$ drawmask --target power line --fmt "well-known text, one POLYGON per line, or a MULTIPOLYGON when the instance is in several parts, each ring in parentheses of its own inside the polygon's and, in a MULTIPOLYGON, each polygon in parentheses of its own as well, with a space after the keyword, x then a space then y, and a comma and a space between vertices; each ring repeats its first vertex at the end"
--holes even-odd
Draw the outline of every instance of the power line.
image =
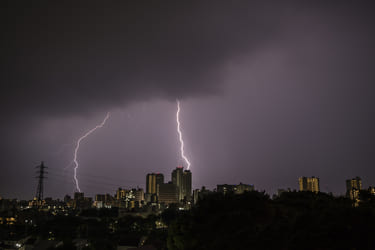
MULTIPOLYGON (((90 188, 95 187, 95 188, 102 187, 108 187, 115 188, 122 187, 131 188, 131 186, 130 185, 123 182, 119 182, 107 181, 103 180, 100 178, 94 178, 86 176, 83 179, 83 185, 86 186, 90 186, 90 188)), ((73 183, 73 181, 71 180, 66 179, 66 175, 54 173, 52 175, 50 172, 49 178, 67 183, 73 183)), ((140 182, 134 182, 133 183, 138 185, 136 186, 139 186, 140 182)))
MULTIPOLYGON (((80 175, 80 178, 86 179, 84 178, 99 180, 97 179, 104 180, 108 181, 112 183, 114 182, 117 183, 132 183, 137 184, 140 182, 138 181, 126 179, 115 178, 107 176, 102 176, 94 175, 91 173, 84 173, 80 175)), ((53 169, 53 173, 51 168, 49 172, 57 175, 64 175, 66 178, 67 176, 68 171, 72 172, 71 171, 73 170, 67 170, 57 169, 53 169)))

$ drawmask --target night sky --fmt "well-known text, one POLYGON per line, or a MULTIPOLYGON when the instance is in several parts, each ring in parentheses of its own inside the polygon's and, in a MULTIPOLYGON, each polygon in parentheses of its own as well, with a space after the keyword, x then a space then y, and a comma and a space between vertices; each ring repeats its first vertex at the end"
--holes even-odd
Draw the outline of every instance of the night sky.
POLYGON ((192 163, 193 189, 204 185, 212 190, 218 184, 254 184, 255 188, 272 194, 280 188, 298 189, 298 176, 319 176, 321 191, 344 194, 346 179, 360 176, 365 187, 375 184, 375 50, 374 7, 371 1, 138 1, 43 1, 1 1, 0 108, 1 112, 0 139, 0 197, 30 199, 35 195, 37 183, 35 168, 42 160, 49 167, 44 196, 59 198, 74 191, 72 158, 76 140, 103 120, 107 112, 111 114, 105 126, 82 142, 78 157, 80 164, 78 175, 82 191, 90 197, 98 193, 114 193, 117 188, 144 187, 147 172, 162 172, 168 182, 172 170, 183 162, 180 156, 176 125, 176 98, 181 102, 181 120, 187 155, 192 163))

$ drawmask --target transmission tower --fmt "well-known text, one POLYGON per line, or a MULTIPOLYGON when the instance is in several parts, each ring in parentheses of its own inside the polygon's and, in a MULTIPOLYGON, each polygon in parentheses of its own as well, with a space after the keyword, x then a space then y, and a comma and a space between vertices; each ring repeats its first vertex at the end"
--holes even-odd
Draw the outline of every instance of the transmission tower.
POLYGON ((35 167, 40 169, 35 173, 40 174, 34 178, 38 178, 38 184, 36 194, 36 198, 39 200, 37 201, 41 201, 43 200, 43 196, 44 180, 46 178, 45 175, 47 173, 44 169, 48 168, 45 165, 44 167, 44 163, 42 160, 41 165, 35 167))

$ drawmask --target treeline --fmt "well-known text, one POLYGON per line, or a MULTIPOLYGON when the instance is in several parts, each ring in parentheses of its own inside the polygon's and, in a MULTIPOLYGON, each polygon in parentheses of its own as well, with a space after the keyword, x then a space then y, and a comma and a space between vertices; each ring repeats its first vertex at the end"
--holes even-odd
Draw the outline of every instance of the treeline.
POLYGON ((338 198, 324 193, 300 192, 285 192, 279 197, 272 199, 265 193, 257 192, 249 192, 241 195, 214 193, 205 197, 192 210, 181 213, 177 212, 175 208, 171 208, 162 213, 162 219, 169 225, 167 241, 167 249, 375 249, 375 205, 374 198, 364 193, 365 198, 358 207, 354 207, 352 201, 342 197, 338 198))

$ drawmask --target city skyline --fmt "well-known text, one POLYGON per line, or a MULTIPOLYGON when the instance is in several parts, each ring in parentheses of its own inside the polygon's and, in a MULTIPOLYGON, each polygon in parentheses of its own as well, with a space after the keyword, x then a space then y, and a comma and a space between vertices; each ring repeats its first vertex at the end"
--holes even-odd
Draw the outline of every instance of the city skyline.
POLYGON ((78 157, 80 166, 77 172, 80 187, 85 194, 108 193, 119 187, 144 187, 146 173, 169 173, 179 165, 187 167, 180 151, 181 147, 176 126, 177 99, 181 109, 179 115, 184 142, 185 153, 191 163, 193 189, 205 186, 211 190, 218 184, 248 183, 271 194, 286 188, 298 189, 298 178, 302 176, 319 176, 321 191, 344 195, 347 191, 345 181, 360 175, 364 187, 373 186, 375 182, 375 77, 373 68, 375 55, 373 2, 334 1, 302 2, 297 0, 284 3, 272 0, 270 4, 254 2, 238 2, 230 4, 226 1, 177 3, 173 1, 146 4, 140 1, 126 1, 119 3, 49 3, 41 5, 37 3, 6 1, 0 12, 4 35, 2 41, 0 79, 3 87, 0 96, 2 119, 0 130, 0 197, 26 199, 34 196, 37 186, 35 167, 43 160, 48 170, 44 196, 61 197, 74 191, 74 156, 77 140, 100 123, 110 113, 105 125, 81 142, 78 157))
MULTIPOLYGON (((204 185, 200 187, 192 187, 192 174, 190 170, 185 169, 180 165, 172 170, 170 180, 165 179, 163 173, 157 172, 147 173, 144 185, 130 186, 118 185, 117 190, 113 190, 109 192, 102 192, 90 193, 87 197, 93 198, 98 196, 108 196, 118 200, 122 197, 125 197, 126 192, 133 190, 138 190, 142 191, 142 201, 148 203, 159 202, 159 188, 168 193, 167 204, 172 203, 185 201, 195 201, 194 194, 197 190, 199 192, 203 190, 210 192, 220 192, 225 194, 228 191, 240 194, 246 191, 252 191, 265 192, 271 196, 275 195, 280 196, 281 193, 286 192, 305 191, 319 193, 328 193, 320 189, 320 178, 316 176, 307 177, 305 175, 298 178, 298 188, 284 187, 278 188, 276 193, 271 193, 266 190, 260 190, 255 188, 253 184, 239 182, 238 184, 218 183, 211 190, 204 185), (172 199, 169 197, 173 189, 176 189, 176 200, 172 199)), ((352 200, 358 199, 359 191, 368 190, 371 194, 375 193, 373 185, 362 186, 362 179, 357 176, 346 180, 345 179, 346 193, 334 194, 330 192, 327 194, 339 197, 346 197, 352 200)), ((43 196, 45 183, 47 176, 47 172, 43 169, 48 169, 42 161, 38 167, 37 165, 39 175, 37 183, 36 195, 33 196, 32 200, 43 200, 47 196, 43 196)), ((64 194, 64 201, 67 196, 80 194, 83 197, 84 192, 76 190, 71 193, 64 194)), ((30 200, 32 198, 20 199, 17 197, 0 197, 2 199, 30 200)), ((59 199, 62 197, 49 196, 48 199, 54 198, 59 199)), ((165 193, 162 198, 165 201, 165 193)))

